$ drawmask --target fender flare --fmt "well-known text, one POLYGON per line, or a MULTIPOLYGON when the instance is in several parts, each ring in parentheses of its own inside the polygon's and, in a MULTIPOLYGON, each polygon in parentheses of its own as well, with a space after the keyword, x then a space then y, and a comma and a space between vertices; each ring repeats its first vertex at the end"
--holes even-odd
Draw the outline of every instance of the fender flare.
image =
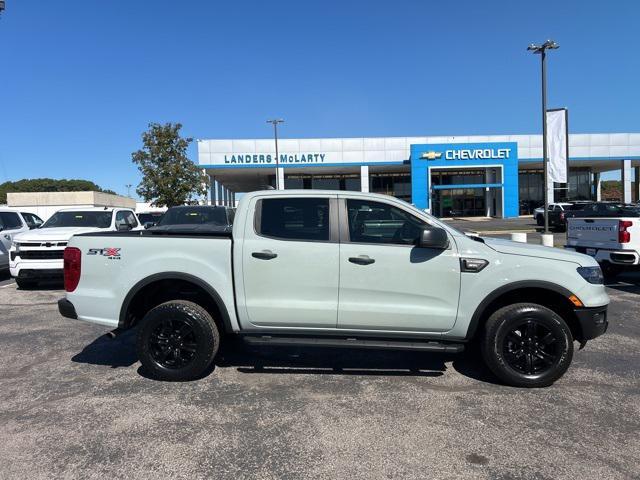
POLYGON ((552 282, 531 280, 513 282, 502 286, 494 290, 485 297, 476 308, 471 318, 466 335, 465 340, 469 341, 475 336, 479 323, 487 307, 495 300, 501 296, 512 291, 523 289, 532 288, 547 290, 557 293, 568 299, 573 293, 569 290, 552 282))
POLYGON ((192 283, 203 289, 211 298, 216 305, 221 314, 221 318, 224 328, 227 333, 232 332, 232 327, 227 307, 217 291, 206 282, 198 277, 188 274, 180 272, 163 272, 148 276, 136 283, 129 291, 125 297, 120 310, 118 328, 129 328, 126 324, 127 313, 129 309, 131 302, 138 292, 149 284, 163 280, 180 280, 192 283))

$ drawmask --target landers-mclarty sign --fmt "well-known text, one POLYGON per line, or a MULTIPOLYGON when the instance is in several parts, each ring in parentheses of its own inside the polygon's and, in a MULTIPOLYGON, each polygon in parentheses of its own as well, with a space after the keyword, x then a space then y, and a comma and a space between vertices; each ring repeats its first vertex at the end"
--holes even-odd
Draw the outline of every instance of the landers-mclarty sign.
MULTIPOLYGON (((234 154, 232 155, 224 155, 224 164, 275 164, 275 155, 269 154, 234 154)), ((325 159, 326 154, 322 153, 308 153, 304 154, 279 154, 279 164, 312 163, 323 163, 325 159)))

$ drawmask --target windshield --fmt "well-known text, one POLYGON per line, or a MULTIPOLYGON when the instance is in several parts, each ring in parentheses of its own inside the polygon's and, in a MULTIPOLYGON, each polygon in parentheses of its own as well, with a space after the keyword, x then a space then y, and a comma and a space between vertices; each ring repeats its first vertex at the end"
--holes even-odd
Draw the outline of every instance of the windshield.
POLYGON ((58 211, 44 223, 41 228, 68 227, 82 227, 105 228, 110 228, 112 216, 112 211, 58 211))
POLYGON ((180 207, 176 208, 171 208, 166 212, 162 218, 157 224, 158 226, 175 225, 191 225, 210 224, 223 226, 227 225, 227 219, 226 212, 224 207, 180 207))

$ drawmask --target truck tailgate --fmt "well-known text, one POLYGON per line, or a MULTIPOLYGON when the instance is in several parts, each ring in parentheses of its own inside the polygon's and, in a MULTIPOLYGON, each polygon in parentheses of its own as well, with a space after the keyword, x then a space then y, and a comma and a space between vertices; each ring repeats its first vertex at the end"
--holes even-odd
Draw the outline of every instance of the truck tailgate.
POLYGON ((619 248, 618 237, 618 231, 619 219, 615 218, 569 218, 567 232, 567 244, 571 246, 577 246, 607 248, 619 248))

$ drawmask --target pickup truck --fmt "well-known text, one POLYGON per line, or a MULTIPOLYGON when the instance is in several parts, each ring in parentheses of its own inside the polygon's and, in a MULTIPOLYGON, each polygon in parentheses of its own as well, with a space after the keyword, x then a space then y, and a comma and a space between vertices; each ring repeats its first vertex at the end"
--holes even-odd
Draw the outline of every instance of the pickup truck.
POLYGON ((10 258, 9 265, 11 274, 16 280, 17 285, 22 289, 33 287, 43 280, 63 279, 63 252, 69 240, 73 235, 96 231, 125 231, 142 228, 139 223, 133 210, 124 208, 98 207, 73 208, 62 209, 53 214, 46 222, 38 227, 13 236, 9 252, 10 258))
POLYGON ((601 266, 605 276, 613 278, 624 270, 637 269, 640 264, 640 208, 623 205, 610 205, 608 213, 594 214, 594 216, 568 218, 567 243, 565 248, 592 256, 601 266))
POLYGON ((231 335, 239 335, 251 345, 283 345, 412 350, 450 354, 463 351, 468 344, 479 345, 486 365, 506 384, 524 387, 548 386, 563 375, 572 361, 575 340, 583 344, 607 331, 607 298, 600 268, 593 258, 579 253, 497 239, 470 237, 395 197, 368 193, 309 190, 247 192, 238 205, 232 232, 153 231, 82 234, 72 237, 63 255, 66 296, 57 303, 62 316, 111 327, 114 334, 138 326, 136 349, 144 369, 153 377, 169 380, 198 379, 208 371, 222 342, 231 335))

